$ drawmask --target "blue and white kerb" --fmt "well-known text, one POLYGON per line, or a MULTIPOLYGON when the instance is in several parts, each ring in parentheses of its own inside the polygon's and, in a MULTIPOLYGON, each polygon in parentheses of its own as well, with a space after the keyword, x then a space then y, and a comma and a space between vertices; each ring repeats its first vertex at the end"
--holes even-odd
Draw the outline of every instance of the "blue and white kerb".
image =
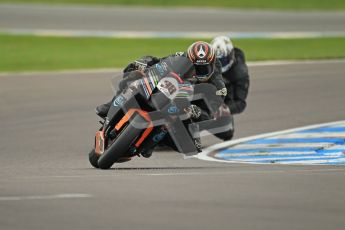
POLYGON ((293 164, 314 164, 345 165, 345 121, 338 122, 295 129, 252 137, 220 144, 206 149, 205 153, 201 153, 197 158, 208 160, 227 162, 255 163, 259 164, 266 163, 293 164))

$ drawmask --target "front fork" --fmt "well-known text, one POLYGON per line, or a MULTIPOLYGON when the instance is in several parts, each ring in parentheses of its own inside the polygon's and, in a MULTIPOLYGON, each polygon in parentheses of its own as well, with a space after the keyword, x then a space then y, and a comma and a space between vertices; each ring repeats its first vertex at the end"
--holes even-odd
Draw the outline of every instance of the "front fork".
POLYGON ((98 155, 100 155, 104 153, 105 147, 105 143, 104 132, 102 129, 101 131, 97 131, 95 137, 95 153, 98 155))

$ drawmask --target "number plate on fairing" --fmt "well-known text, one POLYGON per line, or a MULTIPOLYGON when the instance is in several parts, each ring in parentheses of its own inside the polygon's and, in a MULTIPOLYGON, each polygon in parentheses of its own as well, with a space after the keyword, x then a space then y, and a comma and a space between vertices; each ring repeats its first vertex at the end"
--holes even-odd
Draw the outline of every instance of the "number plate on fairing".
POLYGON ((157 86, 160 91, 167 97, 172 100, 173 99, 175 98, 178 93, 179 89, 177 80, 171 77, 166 77, 162 79, 161 79, 158 84, 157 86))

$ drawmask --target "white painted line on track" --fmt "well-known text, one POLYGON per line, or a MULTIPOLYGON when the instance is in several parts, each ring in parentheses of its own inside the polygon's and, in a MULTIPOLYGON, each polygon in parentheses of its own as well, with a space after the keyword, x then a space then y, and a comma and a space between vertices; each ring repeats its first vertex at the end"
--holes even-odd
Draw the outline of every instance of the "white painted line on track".
POLYGON ((77 74, 90 74, 95 73, 93 74, 104 73, 115 73, 120 72, 123 70, 119 68, 102 68, 100 69, 89 69, 69 70, 62 70, 42 71, 33 71, 13 72, 4 72, 0 73, 0 77, 3 76, 9 76, 13 75, 20 76, 42 75, 46 75, 48 76, 56 74, 62 75, 77 74))
MULTIPOLYGON (((330 138, 343 137, 345 136, 345 132, 329 133, 325 132, 327 133, 312 133, 308 134, 298 133, 283 135, 276 136, 276 138, 280 138, 284 136, 284 138, 300 138, 305 137, 312 138, 325 137, 330 138)), ((316 144, 318 143, 313 143, 316 144)))
POLYGON ((288 65, 307 64, 323 64, 340 63, 344 63, 345 61, 345 59, 332 59, 328 60, 282 60, 268 61, 264 61, 248 62, 248 66, 250 67, 261 66, 275 66, 288 65))
POLYGON ((61 194, 47 195, 42 195, 24 196, 0 196, 0 201, 14 201, 33 200, 46 200, 65 199, 86 198, 89 198, 93 196, 89 194, 67 193, 65 194, 61 194))
MULTIPOLYGON (((277 145, 273 144, 271 145, 263 144, 258 144, 254 145, 248 144, 242 144, 238 146, 236 146, 236 149, 251 149, 266 148, 270 149, 281 148, 290 148, 288 147, 304 148, 312 147, 317 148, 328 147, 332 144, 328 143, 286 143, 277 145)), ((278 135, 277 138, 279 138, 278 135)))
MULTIPOLYGON (((98 73, 117 73, 122 71, 122 69, 120 68, 102 68, 100 69, 86 69, 72 70, 38 71, 34 71, 12 72, 0 72, 0 77, 5 76, 14 76, 12 75, 21 76, 42 75, 46 75, 48 76, 56 74, 61 74, 65 75, 72 74, 86 74, 93 73, 97 74, 98 73)), ((345 59, 332 59, 330 60, 290 60, 292 61, 287 60, 267 61, 263 61, 249 62, 247 63, 249 67, 264 66, 262 67, 269 66, 294 65, 307 64, 330 64, 345 63, 345 59)))
POLYGON ((49 36, 60 37, 81 37, 116 38, 174 38, 207 39, 222 35, 227 35, 234 39, 240 39, 267 38, 271 39, 288 38, 311 38, 334 37, 340 37, 345 36, 345 32, 340 31, 318 32, 248 32, 233 32, 225 31, 209 32, 193 31, 189 32, 179 31, 131 31, 98 30, 77 30, 55 29, 22 29, 0 28, 0 33, 15 35, 49 36))
MULTIPOLYGON (((241 161, 243 161, 243 162, 248 160, 248 161, 252 160, 248 157, 253 156, 253 157, 258 156, 264 156, 268 154, 266 153, 261 152, 257 151, 259 152, 254 152, 246 153, 245 156, 249 158, 241 161)), ((296 152, 291 152, 285 151, 287 152, 283 152, 271 153, 270 155, 283 157, 286 156, 294 155, 295 153, 296 152)), ((240 157, 244 155, 240 153, 235 154, 237 153, 232 153, 224 153, 220 154, 223 156, 240 157)), ((309 151, 311 152, 307 152, 299 153, 299 155, 301 155, 306 156, 313 153, 313 152, 309 151)), ((234 149, 237 150, 241 150, 239 147, 238 149, 234 149)), ((217 154, 216 155, 217 157, 217 154)))

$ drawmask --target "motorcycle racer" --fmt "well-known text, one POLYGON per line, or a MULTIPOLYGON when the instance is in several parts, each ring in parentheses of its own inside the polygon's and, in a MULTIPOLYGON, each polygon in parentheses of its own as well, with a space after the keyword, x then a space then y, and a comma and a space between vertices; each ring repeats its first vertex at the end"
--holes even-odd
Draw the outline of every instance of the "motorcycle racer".
MULTIPOLYGON (((249 77, 248 68, 246 64, 244 52, 240 48, 234 47, 229 37, 225 36, 219 36, 214 38, 211 42, 211 44, 215 50, 217 58, 220 60, 221 66, 221 70, 222 74, 228 93, 225 97, 225 104, 229 107, 232 114, 237 114, 242 113, 245 109, 247 104, 246 99, 248 95, 249 85, 249 77)), ((224 140, 230 140, 233 136, 233 131, 216 134, 216 136, 224 140)))
MULTIPOLYGON (((221 96, 224 98, 227 94, 227 90, 224 82, 222 76, 221 68, 221 64, 215 56, 215 52, 211 45, 207 43, 202 41, 198 41, 190 45, 187 52, 178 52, 170 56, 186 56, 194 65, 195 72, 191 74, 191 82, 195 84, 202 83, 210 83, 217 88, 217 95, 221 96)), ((137 70, 141 71, 153 65, 159 63, 163 59, 168 57, 159 58, 151 56, 144 56, 129 64, 124 70, 124 78, 119 84, 119 91, 121 91, 131 82, 136 79, 132 78, 131 72, 137 70)), ((107 115, 107 113, 110 107, 111 101, 101 105, 96 108, 96 114, 103 118, 107 115)), ((194 107, 193 111, 198 109, 194 107)))

